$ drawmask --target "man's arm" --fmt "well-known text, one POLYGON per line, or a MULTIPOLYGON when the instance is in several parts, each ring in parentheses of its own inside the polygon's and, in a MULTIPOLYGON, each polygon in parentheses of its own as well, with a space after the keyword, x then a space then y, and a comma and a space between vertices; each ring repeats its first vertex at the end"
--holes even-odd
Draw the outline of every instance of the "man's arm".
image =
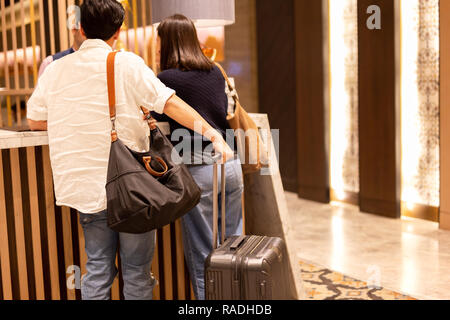
POLYGON ((220 133, 209 125, 209 123, 205 120, 192 108, 181 99, 174 94, 167 102, 164 108, 164 114, 177 122, 183 126, 196 132, 202 135, 213 143, 215 151, 223 155, 223 161, 225 162, 232 159, 234 157, 234 153, 225 141, 220 133))
POLYGON ((152 71, 145 63, 143 59, 133 54, 126 53, 129 60, 127 67, 128 75, 127 84, 130 91, 135 97, 136 105, 160 114, 165 114, 169 117, 183 126, 196 132, 202 135, 213 143, 215 151, 223 155, 223 160, 227 161, 233 158, 234 154, 219 132, 215 130, 193 109, 187 104, 175 95, 175 91, 170 89, 159 80, 152 71))
POLYGON ((31 130, 36 131, 47 131, 48 109, 46 100, 48 83, 51 79, 48 71, 53 67, 53 64, 49 64, 47 69, 40 78, 32 95, 27 103, 27 121, 29 126, 31 130))
MULTIPOLYGON (((47 121, 36 121, 29 119, 27 119, 28 124, 30 128, 30 130, 35 131, 47 131, 47 121)), ((53 56, 48 56, 41 64, 40 68, 39 69, 38 78, 40 78, 43 74, 46 69, 53 61, 53 56)))
POLYGON ((47 131, 47 121, 36 121, 28 119, 28 124, 30 128, 30 130, 35 131, 47 131))

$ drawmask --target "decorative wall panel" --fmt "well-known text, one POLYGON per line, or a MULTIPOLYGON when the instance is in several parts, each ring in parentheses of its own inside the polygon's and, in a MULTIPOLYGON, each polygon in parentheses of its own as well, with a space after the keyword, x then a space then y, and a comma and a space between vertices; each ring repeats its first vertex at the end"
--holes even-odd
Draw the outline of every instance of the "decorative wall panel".
POLYGON ((339 199, 341 193, 346 192, 359 193, 359 159, 358 136, 358 37, 357 0, 330 0, 330 66, 331 88, 331 186, 339 199))
POLYGON ((439 207, 439 199, 439 89, 439 0, 403 0, 401 4, 402 24, 402 201, 410 205, 418 204, 439 207))

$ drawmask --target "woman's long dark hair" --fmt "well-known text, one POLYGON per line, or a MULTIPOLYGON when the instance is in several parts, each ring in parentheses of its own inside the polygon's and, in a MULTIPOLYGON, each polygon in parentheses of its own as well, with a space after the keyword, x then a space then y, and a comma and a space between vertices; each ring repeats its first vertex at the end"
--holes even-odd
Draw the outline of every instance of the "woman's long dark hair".
POLYGON ((161 57, 160 65, 161 71, 172 69, 179 69, 183 71, 190 71, 194 70, 209 71, 214 67, 214 63, 203 54, 198 38, 196 29, 194 23, 184 15, 177 14, 165 19, 158 27, 158 34, 161 40, 161 57))

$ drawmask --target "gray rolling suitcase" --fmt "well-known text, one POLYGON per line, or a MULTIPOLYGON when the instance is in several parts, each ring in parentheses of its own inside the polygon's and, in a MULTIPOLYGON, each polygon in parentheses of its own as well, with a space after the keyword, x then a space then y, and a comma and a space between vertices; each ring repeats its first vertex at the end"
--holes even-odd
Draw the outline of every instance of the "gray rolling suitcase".
MULTIPOLYGON (((213 246, 214 250, 206 260, 205 265, 205 296, 207 300, 289 300, 294 299, 290 290, 287 256, 285 243, 282 239, 262 236, 234 236, 225 240, 225 214, 222 215, 222 236, 220 248, 218 245, 218 165, 214 164, 214 183, 213 246)), ((225 181, 223 177, 221 186, 222 194, 221 205, 223 214, 225 211, 225 181)), ((225 178, 225 165, 221 165, 221 175, 225 178)))

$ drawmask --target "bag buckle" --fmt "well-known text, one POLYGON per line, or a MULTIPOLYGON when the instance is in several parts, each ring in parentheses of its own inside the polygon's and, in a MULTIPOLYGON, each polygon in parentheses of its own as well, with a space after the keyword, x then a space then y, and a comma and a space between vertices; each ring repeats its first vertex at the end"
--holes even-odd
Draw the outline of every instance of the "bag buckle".
POLYGON ((143 157, 143 159, 145 166, 147 170, 152 176, 157 177, 161 177, 168 172, 168 166, 164 160, 159 157, 155 157, 155 160, 160 163, 163 167, 165 169, 161 172, 158 172, 154 170, 151 166, 151 162, 152 158, 151 156, 146 156, 148 157, 143 157))

